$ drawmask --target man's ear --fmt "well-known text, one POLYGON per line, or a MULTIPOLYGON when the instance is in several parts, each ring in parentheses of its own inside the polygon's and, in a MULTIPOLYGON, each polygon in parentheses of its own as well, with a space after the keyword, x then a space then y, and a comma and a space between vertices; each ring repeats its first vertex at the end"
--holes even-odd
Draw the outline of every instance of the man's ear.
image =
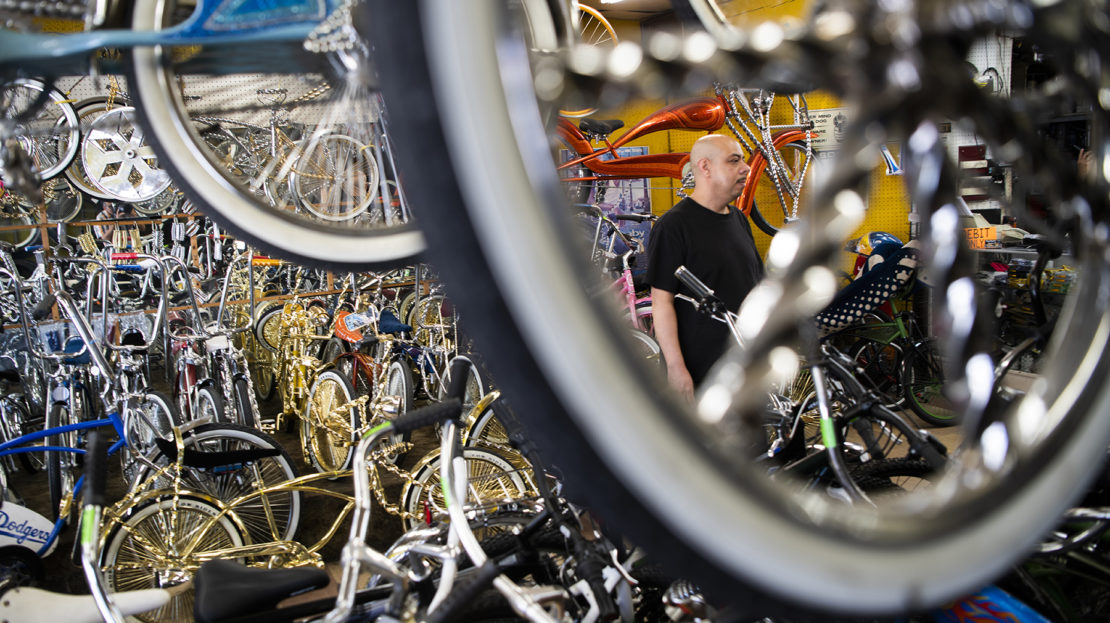
POLYGON ((697 170, 702 172, 708 174, 710 167, 710 163, 708 158, 701 158, 696 162, 695 166, 697 170))

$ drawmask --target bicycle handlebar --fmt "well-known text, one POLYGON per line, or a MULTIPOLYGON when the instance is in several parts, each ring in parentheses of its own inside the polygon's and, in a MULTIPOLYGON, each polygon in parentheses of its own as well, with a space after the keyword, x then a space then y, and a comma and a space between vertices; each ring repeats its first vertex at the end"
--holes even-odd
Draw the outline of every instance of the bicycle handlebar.
POLYGON ((715 292, 694 275, 684 266, 680 266, 675 270, 674 275, 685 285, 691 290, 696 298, 699 302, 699 307, 702 305, 704 300, 715 299, 715 292))
POLYGON ((80 541, 81 551, 81 562, 87 582, 103 621, 123 623, 123 616, 110 597, 103 577, 100 573, 98 551, 100 514, 106 501, 104 489, 107 469, 107 444, 101 433, 93 429, 89 435, 89 446, 86 454, 85 497, 85 504, 82 513, 80 541))

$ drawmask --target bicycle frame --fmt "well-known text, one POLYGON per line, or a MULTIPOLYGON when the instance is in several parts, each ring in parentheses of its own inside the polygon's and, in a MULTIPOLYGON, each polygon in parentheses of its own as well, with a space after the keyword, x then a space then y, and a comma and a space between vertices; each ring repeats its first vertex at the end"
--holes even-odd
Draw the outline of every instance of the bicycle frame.
MULTIPOLYGON (((743 123, 735 123, 737 113, 723 94, 719 93, 714 98, 703 97, 667 106, 649 115, 615 141, 610 142, 607 137, 599 137, 606 147, 594 148, 588 135, 566 118, 560 117, 556 129, 557 136, 579 156, 559 165, 559 171, 567 171, 574 167, 585 166, 593 175, 573 175, 562 178, 566 182, 576 182, 667 177, 679 180, 683 179, 684 169, 689 160, 689 153, 668 153, 621 157, 616 150, 627 143, 655 132, 677 130, 716 132, 727 125, 749 150, 747 162, 751 169, 737 205, 744 214, 749 214, 754 203, 756 184, 769 165, 768 156, 762 143, 747 130, 743 123), (751 140, 746 140, 737 127, 744 128, 751 140), (605 154, 612 156, 607 161, 600 158, 605 154)), ((791 126, 778 126, 771 136, 771 144, 776 151, 787 144, 812 138, 814 134, 806 124, 791 126)))

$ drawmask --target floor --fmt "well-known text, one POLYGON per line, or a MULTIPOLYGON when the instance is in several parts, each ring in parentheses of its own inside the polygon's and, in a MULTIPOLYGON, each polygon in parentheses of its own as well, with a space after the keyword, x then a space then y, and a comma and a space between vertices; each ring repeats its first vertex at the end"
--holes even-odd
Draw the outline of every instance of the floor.
MULTIPOLYGON (((60 540, 55 552, 45 559, 45 580, 43 588, 66 593, 88 593, 80 567, 71 560, 74 528, 69 527, 60 540)), ((337 501, 324 499, 318 502, 306 503, 298 538, 307 543, 317 540, 331 525, 340 505, 337 501)), ((44 515, 48 514, 49 501, 45 473, 31 474, 22 473, 14 475, 10 480, 11 487, 23 497, 28 506, 44 515)), ((383 550, 403 532, 399 518, 380 511, 380 507, 375 506, 370 545, 383 550)), ((305 474, 312 470, 303 459, 298 436, 292 433, 279 433, 275 436, 305 474)), ((324 560, 335 561, 340 558, 340 550, 349 530, 349 519, 341 526, 333 539, 321 551, 324 560)), ((402 459, 402 466, 409 467, 435 445, 435 441, 429 436, 416 438, 417 448, 402 459)), ((932 428, 928 429, 949 448, 954 448, 959 442, 959 428, 932 428)), ((123 496, 124 486, 117 461, 110 461, 110 495, 123 496)), ((385 475, 387 495, 398 496, 401 484, 397 478, 385 475)), ((279 398, 259 405, 264 417, 281 409, 279 398)), ((297 600, 310 600, 334 592, 335 582, 328 588, 301 596, 297 600)), ((335 481, 326 485, 329 489, 351 493, 350 482, 335 481)), ((339 576, 338 564, 332 563, 327 566, 335 580, 339 576)), ((161 379, 160 374, 155 373, 156 380, 161 379)))

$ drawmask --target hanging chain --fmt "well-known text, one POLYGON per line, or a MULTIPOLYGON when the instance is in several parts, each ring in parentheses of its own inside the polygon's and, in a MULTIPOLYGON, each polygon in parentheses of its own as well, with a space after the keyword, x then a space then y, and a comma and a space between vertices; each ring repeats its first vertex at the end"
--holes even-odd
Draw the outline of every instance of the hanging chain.
POLYGON ((315 27, 304 42, 304 48, 310 52, 318 53, 352 49, 359 43, 359 36, 353 27, 352 16, 352 9, 359 0, 344 0, 337 8, 315 27))

